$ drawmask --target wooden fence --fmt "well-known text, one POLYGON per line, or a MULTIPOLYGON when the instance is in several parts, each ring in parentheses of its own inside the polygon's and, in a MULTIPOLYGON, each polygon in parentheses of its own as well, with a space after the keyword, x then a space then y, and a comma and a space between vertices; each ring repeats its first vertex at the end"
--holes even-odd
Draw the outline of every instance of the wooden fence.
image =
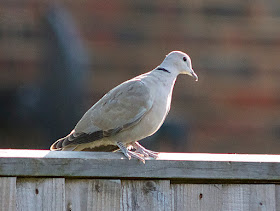
POLYGON ((37 211, 43 210, 54 211, 119 210, 141 210, 145 211, 160 210, 176 210, 181 211, 188 210, 193 211, 200 210, 213 211, 220 210, 224 211, 259 210, 275 211, 280 210, 280 161, 280 155, 205 154, 187 153, 161 153, 158 160, 147 160, 145 164, 133 159, 128 160, 120 153, 84 152, 52 152, 45 150, 0 150, 0 211, 16 210, 37 211))

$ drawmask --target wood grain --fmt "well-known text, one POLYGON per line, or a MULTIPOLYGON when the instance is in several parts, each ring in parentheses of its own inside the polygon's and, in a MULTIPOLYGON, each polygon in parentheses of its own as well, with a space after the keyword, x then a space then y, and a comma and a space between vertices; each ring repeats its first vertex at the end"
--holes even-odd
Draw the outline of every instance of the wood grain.
POLYGON ((212 185, 202 184, 173 184, 172 186, 171 184, 172 194, 172 210, 214 210, 216 211, 221 210, 222 200, 222 198, 221 185, 211 184, 212 185))
POLYGON ((116 211, 120 210, 121 183, 120 180, 106 180, 80 179, 66 179, 66 210, 87 210, 98 211, 102 210, 107 211, 116 211))
POLYGON ((177 184, 172 186, 172 204, 173 210, 199 210, 203 211, 214 210, 221 211, 225 210, 229 211, 262 210, 276 211, 275 184, 260 184, 256 185, 252 184, 248 185, 249 184, 210 184, 177 184))
POLYGON ((59 211, 64 211, 65 209, 65 179, 61 178, 17 178, 17 210, 27 211, 39 211, 37 210, 52 211, 54 210, 59 211))
POLYGON ((15 211, 16 209, 16 177, 0 177, 0 210, 11 211, 15 211))
POLYGON ((167 180, 156 180, 158 181, 152 180, 122 180, 122 191, 121 206, 121 210, 126 211, 136 211, 141 210, 145 211, 149 210, 150 211, 159 211, 164 210, 168 211, 171 210, 170 182, 167 180))
POLYGON ((241 185, 235 184, 237 185, 223 185, 223 205, 222 210, 234 210, 238 211, 247 210, 263 210, 276 211, 275 188, 275 184, 268 184, 264 185, 262 184, 254 185, 250 184, 250 185, 245 184, 241 185))
POLYGON ((275 194, 276 206, 276 210, 280 210, 280 185, 278 184, 276 185, 275 186, 275 194))

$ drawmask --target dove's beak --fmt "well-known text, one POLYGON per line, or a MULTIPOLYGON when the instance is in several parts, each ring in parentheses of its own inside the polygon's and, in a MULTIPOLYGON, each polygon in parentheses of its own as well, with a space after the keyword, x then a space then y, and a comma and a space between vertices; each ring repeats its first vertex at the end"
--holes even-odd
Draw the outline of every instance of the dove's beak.
POLYGON ((189 75, 195 78, 195 81, 198 81, 198 77, 194 71, 192 68, 189 75))

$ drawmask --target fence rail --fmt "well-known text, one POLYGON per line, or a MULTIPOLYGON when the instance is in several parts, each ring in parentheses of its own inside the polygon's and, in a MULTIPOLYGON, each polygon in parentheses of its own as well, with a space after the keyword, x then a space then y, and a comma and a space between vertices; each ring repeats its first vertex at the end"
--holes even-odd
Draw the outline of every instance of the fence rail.
POLYGON ((209 154, 189 153, 161 153, 158 160, 147 160, 145 164, 134 159, 128 160, 120 153, 86 152, 51 152, 47 150, 0 150, 0 210, 35 210, 65 210, 69 211, 90 210, 195 210, 280 210, 280 155, 209 154))

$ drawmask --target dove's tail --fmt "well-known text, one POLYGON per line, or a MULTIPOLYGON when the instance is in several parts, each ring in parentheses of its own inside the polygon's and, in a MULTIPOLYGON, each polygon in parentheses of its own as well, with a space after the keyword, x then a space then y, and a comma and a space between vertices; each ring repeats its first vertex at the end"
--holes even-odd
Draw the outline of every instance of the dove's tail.
POLYGON ((53 151, 96 151, 109 152, 113 152, 119 150, 119 147, 115 144, 110 143, 112 142, 107 142, 101 143, 95 141, 100 141, 104 136, 102 131, 97 131, 91 134, 87 134, 85 133, 81 134, 78 136, 74 134, 76 130, 73 130, 70 134, 63 138, 59 139, 51 145, 50 150, 53 151))
POLYGON ((70 134, 65 137, 59 139, 52 144, 50 148, 51 151, 72 151, 78 146, 74 145, 76 146, 71 145, 73 146, 69 146, 69 145, 65 147, 64 144, 65 143, 69 142, 70 140, 69 141, 70 135, 73 133, 71 132, 70 134))
POLYGON ((53 151, 59 151, 63 149, 57 146, 62 144, 60 143, 64 141, 63 140, 67 137, 63 137, 65 138, 62 138, 56 141, 51 145, 50 150, 53 151))

